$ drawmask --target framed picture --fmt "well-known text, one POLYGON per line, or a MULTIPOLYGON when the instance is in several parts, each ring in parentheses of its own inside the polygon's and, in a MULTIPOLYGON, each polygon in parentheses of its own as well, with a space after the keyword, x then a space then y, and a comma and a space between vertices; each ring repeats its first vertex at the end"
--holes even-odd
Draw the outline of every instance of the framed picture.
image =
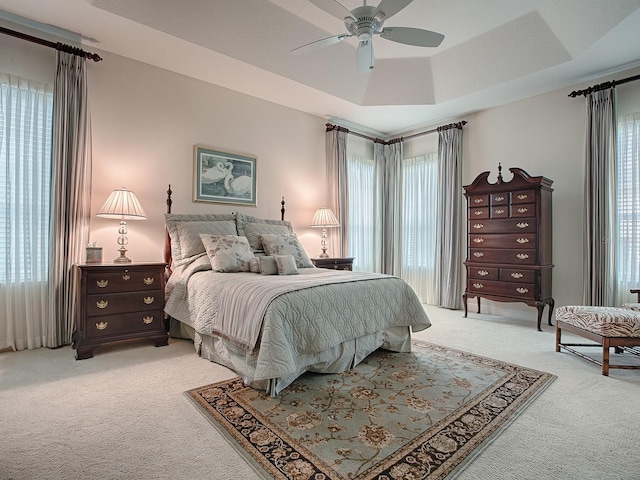
POLYGON ((215 150, 195 144, 194 149, 194 201, 251 205, 256 206, 256 157, 234 154, 215 150))

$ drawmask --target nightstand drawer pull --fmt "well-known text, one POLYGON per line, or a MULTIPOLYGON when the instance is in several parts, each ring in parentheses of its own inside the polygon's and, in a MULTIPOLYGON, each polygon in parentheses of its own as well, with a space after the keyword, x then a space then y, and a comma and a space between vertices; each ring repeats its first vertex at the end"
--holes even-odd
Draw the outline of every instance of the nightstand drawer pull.
POLYGON ((153 321, 153 317, 151 316, 145 316, 147 317, 143 317, 143 320, 144 324, 151 324, 153 321))
POLYGON ((104 300, 99 300, 101 301, 97 301, 96 304, 97 308, 102 309, 103 309, 107 308, 109 302, 104 300))
POLYGON ((122 278, 125 282, 126 281, 130 280, 130 275, 126 274, 122 276, 122 278))
POLYGON ((528 289, 526 288, 519 287, 521 288, 517 288, 516 291, 521 294, 523 294, 528 293, 528 289))
POLYGON ((482 252, 474 252, 473 255, 478 258, 483 257, 484 255, 484 253, 482 252))
POLYGON ((473 225, 473 228, 478 229, 480 229, 484 227, 484 225, 480 223, 478 223, 473 225))
POLYGON ((150 285, 153 284, 154 280, 154 278, 152 277, 147 277, 143 279, 143 280, 146 285, 150 285))
POLYGON ((489 272, 485 270, 480 270, 476 273, 481 276, 485 276, 489 274, 489 272))
POLYGON ((529 224, 525 222, 521 222, 516 224, 516 226, 519 228, 525 228, 529 226, 529 224))
POLYGON ((97 330, 105 330, 107 327, 108 326, 108 322, 100 322, 95 324, 97 330))
POLYGON ((143 300, 146 305, 149 305, 153 303, 154 301, 154 297, 145 297, 144 300, 143 300))
POLYGON ((518 272, 513 272, 515 273, 511 273, 511 276, 514 278, 518 279, 523 277, 524 276, 523 274, 518 272))
POLYGON ((108 280, 97 280, 96 283, 97 287, 102 288, 108 287, 107 286, 109 282, 108 280))
POLYGON ((480 237, 476 237, 473 239, 474 243, 482 243, 484 242, 484 238, 480 237))
POLYGON ((529 242, 529 239, 525 238, 519 238, 515 241, 520 244, 525 244, 529 242))
POLYGON ((485 286, 481 283, 475 283, 474 282, 473 287, 479 289, 481 289, 485 286))
POLYGON ((529 258, 529 256, 528 254, 521 253, 516 255, 516 257, 519 259, 524 260, 529 258))

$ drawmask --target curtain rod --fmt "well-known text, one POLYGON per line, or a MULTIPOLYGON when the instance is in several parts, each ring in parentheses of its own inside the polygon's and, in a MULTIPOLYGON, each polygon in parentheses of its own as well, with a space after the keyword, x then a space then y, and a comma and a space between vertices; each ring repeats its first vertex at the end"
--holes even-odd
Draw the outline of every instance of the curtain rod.
POLYGON ((103 60, 98 54, 87 52, 79 48, 57 42, 53 42, 2 27, 0 25, 0 33, 4 34, 45 46, 61 51, 93 60, 95 62, 103 60))
POLYGON ((585 96, 594 92, 603 90, 609 88, 615 87, 615 86, 637 80, 640 80, 640 75, 636 75, 620 80, 615 80, 592 86, 586 89, 571 92, 568 96, 574 98, 581 95, 585 96))
POLYGON ((334 130, 345 132, 374 142, 375 143, 381 143, 387 145, 410 139, 427 134, 438 132, 454 128, 462 129, 467 123, 466 121, 462 121, 442 126, 429 130, 410 135, 405 137, 401 137, 387 141, 377 138, 368 136, 357 132, 353 132, 344 127, 328 123, 325 125, 327 132, 334 130))

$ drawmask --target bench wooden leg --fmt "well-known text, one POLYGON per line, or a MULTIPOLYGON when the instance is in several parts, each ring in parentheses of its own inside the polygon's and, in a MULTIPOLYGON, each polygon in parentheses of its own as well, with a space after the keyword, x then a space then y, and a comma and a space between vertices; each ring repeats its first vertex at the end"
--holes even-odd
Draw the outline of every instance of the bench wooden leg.
POLYGON ((556 346, 556 352, 560 352, 561 350, 560 346, 561 340, 561 329, 557 323, 556 324, 556 343, 555 348, 556 346))
POLYGON ((602 375, 607 376, 609 375, 609 358, 610 342, 608 338, 604 337, 603 340, 603 346, 602 369, 602 375))

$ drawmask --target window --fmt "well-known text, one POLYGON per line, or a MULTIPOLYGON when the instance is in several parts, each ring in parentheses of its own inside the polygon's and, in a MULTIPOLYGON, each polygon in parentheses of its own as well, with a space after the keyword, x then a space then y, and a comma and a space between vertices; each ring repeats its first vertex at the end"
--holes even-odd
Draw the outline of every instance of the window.
POLYGON ((347 229, 348 255, 355 257, 353 270, 375 272, 375 214, 375 166, 373 160, 361 157, 349 156, 347 162, 347 173, 349 181, 348 191, 349 219, 347 229))
POLYGON ((618 125, 618 135, 616 175, 617 190, 616 261, 618 304, 628 300, 628 293, 630 288, 640 288, 640 112, 635 114, 626 116, 618 125))
POLYGON ((0 74, 0 192, 3 197, 0 203, 0 284, 47 281, 49 210, 49 189, 51 158, 53 91, 51 85, 7 74, 0 74))

